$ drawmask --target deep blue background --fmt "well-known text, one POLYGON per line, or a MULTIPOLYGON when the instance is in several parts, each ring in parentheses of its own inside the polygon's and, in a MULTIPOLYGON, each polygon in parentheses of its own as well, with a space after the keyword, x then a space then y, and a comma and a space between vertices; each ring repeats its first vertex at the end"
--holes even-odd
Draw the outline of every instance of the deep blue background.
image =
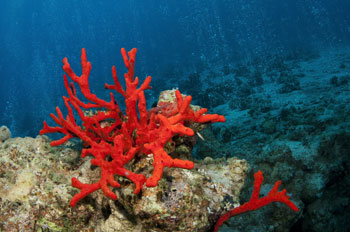
MULTIPOLYGON (((138 47, 136 66, 137 75, 142 79, 147 75, 153 75, 152 85, 156 86, 159 78, 168 78, 161 75, 168 69, 180 69, 185 72, 195 68, 199 64, 205 62, 213 66, 225 63, 231 63, 269 53, 281 53, 295 49, 319 49, 331 46, 349 45, 350 39, 350 0, 195 0, 181 1, 177 0, 161 1, 157 0, 137 1, 106 0, 102 1, 52 0, 5 0, 1 2, 0 17, 0 125, 7 125, 15 136, 36 136, 42 125, 42 120, 49 120, 49 113, 54 111, 56 104, 63 108, 61 96, 66 94, 63 84, 61 62, 63 57, 67 56, 75 71, 80 74, 80 52, 82 47, 87 48, 88 60, 92 62, 91 85, 97 95, 104 95, 103 86, 105 82, 112 83, 110 71, 113 64, 117 65, 117 70, 120 76, 125 71, 120 54, 121 46, 127 49, 138 47)), ((178 86, 175 78, 174 87, 178 86)))

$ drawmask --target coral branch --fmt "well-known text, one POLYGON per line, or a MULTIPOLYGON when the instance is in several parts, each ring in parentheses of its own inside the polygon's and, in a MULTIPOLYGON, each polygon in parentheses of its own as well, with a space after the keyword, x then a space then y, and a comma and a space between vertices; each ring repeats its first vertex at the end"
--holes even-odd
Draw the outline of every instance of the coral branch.
POLYGON ((252 194, 250 200, 242 205, 237 207, 230 211, 222 215, 216 223, 214 230, 214 232, 218 231, 220 226, 231 217, 247 212, 256 210, 273 202, 280 202, 285 204, 294 211, 298 211, 297 206, 290 200, 290 196, 286 195, 286 190, 278 191, 278 189, 281 184, 280 180, 276 182, 274 186, 266 196, 259 198, 260 191, 262 182, 264 181, 263 174, 260 170, 254 174, 254 186, 252 194))

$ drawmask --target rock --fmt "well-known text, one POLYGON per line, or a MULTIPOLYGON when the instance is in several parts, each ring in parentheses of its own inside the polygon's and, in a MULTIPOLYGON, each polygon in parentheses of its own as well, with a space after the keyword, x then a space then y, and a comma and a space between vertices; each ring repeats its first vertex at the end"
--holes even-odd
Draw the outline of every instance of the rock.
MULTIPOLYGON (((126 180, 118 180, 121 184, 121 188, 117 189, 118 198, 116 202, 111 201, 104 197, 101 204, 109 212, 95 224, 98 231, 132 231, 137 229, 136 225, 143 229, 139 231, 183 231, 204 232, 209 230, 223 212, 231 209, 238 204, 239 200, 240 191, 243 186, 245 177, 248 170, 248 165, 244 160, 240 160, 236 158, 232 158, 224 162, 207 164, 197 163, 194 169, 190 170, 170 168, 172 169, 166 169, 161 180, 156 187, 149 188, 145 187, 140 194, 136 195, 133 193, 135 185, 126 180), (125 218, 132 218, 135 224, 132 224, 125 218), (116 230, 110 230, 111 227, 116 230), (124 208, 124 215, 122 212, 124 208)), ((82 167, 83 180, 95 179, 99 173, 82 167)), ((140 161, 139 167, 149 166, 143 163, 147 162, 151 165, 152 159, 148 158, 140 161)), ((97 203, 102 194, 101 192, 90 195, 97 203)), ((151 175, 152 168, 146 170, 151 175)))
MULTIPOLYGON (((45 136, 7 139, 0 147, 0 213, 0 231, 82 231, 105 231, 121 232, 130 231, 134 232, 161 231, 208 231, 222 213, 233 208, 238 202, 240 194, 248 169, 248 164, 243 160, 231 158, 226 161, 197 162, 193 170, 175 169, 165 169, 163 176, 157 187, 151 188, 144 187, 143 191, 137 195, 133 195, 134 185, 127 180, 120 178, 121 187, 113 190, 117 193, 118 197, 117 201, 113 201, 103 195, 102 191, 97 191, 82 199, 74 209, 68 206, 72 196, 79 191, 71 186, 71 177, 75 176, 85 183, 97 182, 100 177, 100 170, 91 166, 89 159, 79 160, 80 151, 75 149, 80 146, 69 141, 65 146, 53 147, 49 145, 50 140, 45 136)), ((152 171, 152 155, 136 162, 134 169, 146 168, 142 172, 149 176, 152 171)))
POLYGON ((11 133, 9 129, 5 126, 4 125, 0 127, 0 144, 6 140, 10 138, 11 138, 11 133))
POLYGON ((62 155, 77 156, 77 152, 68 148, 50 148, 48 137, 40 136, 36 138, 14 138, 6 140, 0 147, 0 222, 0 231, 60 231, 64 228, 69 231, 76 231, 86 221, 86 215, 92 211, 87 211, 87 213, 77 215, 69 209, 68 205, 71 198, 70 174, 67 163, 62 162, 62 155))

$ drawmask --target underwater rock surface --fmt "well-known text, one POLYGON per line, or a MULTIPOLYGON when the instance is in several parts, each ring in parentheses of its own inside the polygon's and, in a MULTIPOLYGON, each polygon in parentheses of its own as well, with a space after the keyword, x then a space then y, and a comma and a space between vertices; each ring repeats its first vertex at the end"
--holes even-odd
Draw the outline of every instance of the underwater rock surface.
MULTIPOLYGON (((72 175, 77 176, 83 180, 89 182, 99 178, 99 170, 91 167, 89 160, 85 160, 76 171, 73 163, 79 160, 79 153, 77 144, 70 143, 66 146, 52 148, 49 144, 49 139, 45 136, 39 136, 35 138, 14 138, 6 140, 0 147, 0 208, 1 230, 8 231, 39 231, 43 230, 58 231, 208 231, 221 213, 232 208, 239 200, 240 191, 243 185, 248 169, 248 165, 245 161, 234 158, 219 162, 208 158, 200 163, 196 163, 194 170, 172 169, 167 169, 159 185, 153 188, 145 187, 141 194, 137 195, 133 194, 134 185, 125 179, 121 180, 122 186, 117 189, 118 198, 115 202, 104 197, 100 191, 93 193, 74 208, 70 208, 69 201, 76 190, 70 186, 70 179, 72 175)), ((150 163, 150 159, 144 160, 150 163)))
POLYGON ((133 195, 133 188, 132 184, 127 184, 118 190, 118 196, 117 203, 109 200, 103 203, 105 210, 110 211, 107 220, 101 220, 96 228, 98 232, 109 230, 112 224, 114 231, 121 231, 119 221, 114 221, 120 212, 114 212, 118 206, 125 210, 134 223, 140 227, 142 231, 208 231, 216 221, 218 216, 224 211, 233 208, 233 205, 239 202, 240 191, 243 185, 246 174, 248 170, 248 166, 246 162, 235 158, 231 158, 226 162, 217 162, 213 161, 206 163, 196 164, 194 170, 172 169, 168 169, 165 173, 158 186, 151 188, 145 188, 140 195, 133 195))
POLYGON ((27 137, 23 138, 10 138, 0 145, 0 221, 1 231, 37 231, 47 229, 51 231, 64 231, 65 228, 76 228, 70 218, 75 218, 76 227, 81 225, 83 214, 78 215, 74 215, 68 207, 68 203, 71 197, 70 177, 71 161, 78 157, 79 153, 69 148, 51 148, 49 139, 45 136, 39 136, 36 138, 27 137))

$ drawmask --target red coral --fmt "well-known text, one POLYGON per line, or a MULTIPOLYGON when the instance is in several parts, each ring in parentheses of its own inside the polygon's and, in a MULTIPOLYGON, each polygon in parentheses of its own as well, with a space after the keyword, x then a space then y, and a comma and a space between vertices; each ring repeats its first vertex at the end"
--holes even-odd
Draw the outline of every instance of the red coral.
POLYGON ((66 57, 63 61, 63 69, 73 82, 69 83, 67 76, 63 74, 65 87, 68 93, 68 97, 63 97, 68 113, 65 119, 60 109, 56 106, 57 116, 49 114, 58 125, 50 128, 44 120, 44 126, 40 134, 60 132, 65 135, 62 139, 51 142, 51 146, 61 145, 73 137, 79 137, 87 147, 82 150, 82 157, 92 154, 91 164, 101 167, 101 177, 98 182, 90 184, 81 183, 78 179, 72 177, 72 185, 81 191, 73 197, 70 204, 73 208, 78 201, 94 191, 101 189, 107 197, 114 200, 118 197, 109 187, 120 187, 119 183, 115 180, 114 175, 122 176, 131 180, 135 185, 134 194, 139 193, 146 181, 147 188, 156 186, 161 177, 165 167, 173 167, 191 169, 195 166, 192 161, 174 159, 164 151, 163 146, 175 135, 181 135, 194 136, 193 130, 183 125, 185 121, 204 123, 226 121, 223 116, 215 114, 205 114, 207 109, 201 109, 195 112, 190 108, 191 96, 182 97, 181 93, 177 90, 175 107, 170 114, 165 114, 155 111, 147 111, 144 90, 150 89, 151 76, 148 76, 138 89, 139 79, 134 77, 135 58, 137 50, 135 48, 126 53, 125 49, 121 49, 121 53, 128 72, 124 74, 126 86, 125 91, 118 80, 115 66, 112 67, 112 75, 115 83, 111 85, 105 84, 105 88, 114 90, 124 97, 126 109, 124 115, 116 102, 112 91, 110 95, 111 99, 109 102, 99 98, 90 91, 88 79, 91 68, 91 63, 87 61, 85 49, 82 49, 81 61, 82 75, 78 76, 74 73, 66 57), (134 173, 124 167, 136 154, 153 155, 153 174, 148 179, 142 174, 134 173), (74 83, 78 84, 82 94, 89 102, 85 103, 78 98, 74 83), (83 109, 97 109, 97 114, 90 116, 84 114, 83 109), (73 114, 73 108, 76 110, 82 122, 82 126, 79 126, 73 114))
POLYGON ((283 191, 278 191, 278 189, 281 184, 280 180, 276 182, 274 186, 267 195, 267 196, 260 198, 259 197, 261 186, 264 179, 262 171, 258 171, 258 172, 254 174, 254 186, 251 198, 250 198, 249 202, 247 202, 222 215, 216 223, 214 230, 214 232, 217 232, 222 224, 231 217, 247 212, 256 210, 273 202, 280 202, 285 204, 294 211, 298 211, 297 206, 290 200, 290 196, 286 195, 286 189, 281 190, 283 191))

